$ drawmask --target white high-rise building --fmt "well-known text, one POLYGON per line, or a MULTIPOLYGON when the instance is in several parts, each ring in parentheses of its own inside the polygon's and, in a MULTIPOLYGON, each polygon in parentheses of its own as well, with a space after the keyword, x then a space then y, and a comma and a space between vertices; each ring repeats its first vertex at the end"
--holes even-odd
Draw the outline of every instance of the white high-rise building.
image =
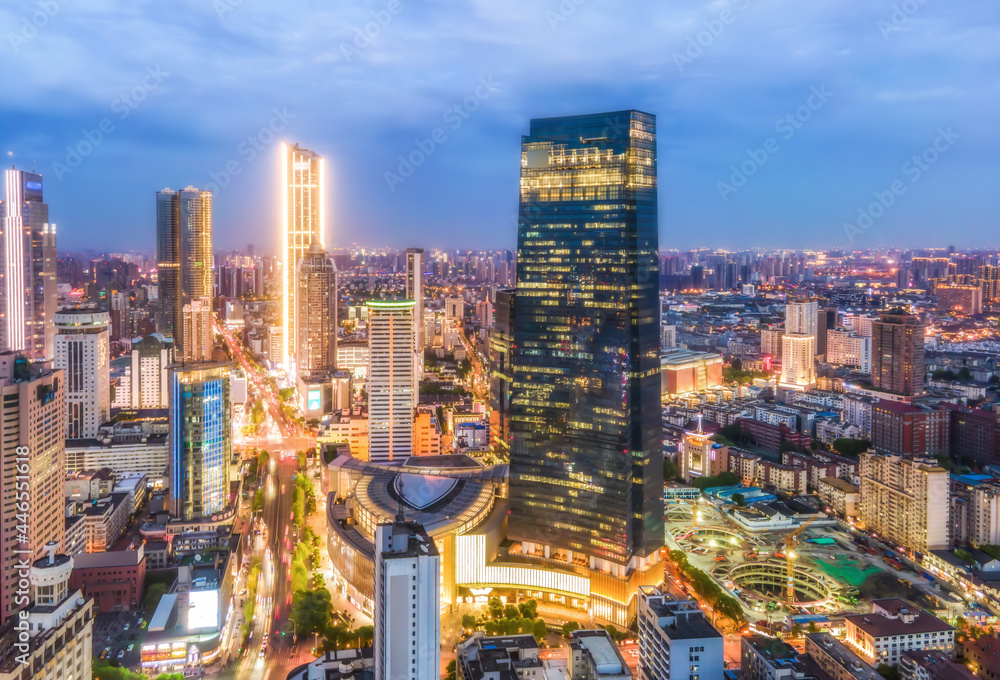
POLYGON ((174 361, 174 341, 157 332, 140 339, 134 340, 132 345, 131 362, 129 371, 131 408, 144 409, 160 409, 167 408, 169 404, 169 391, 167 375, 167 369, 174 361))
POLYGON ((413 300, 369 301, 369 336, 370 354, 367 386, 369 407, 370 461, 375 462, 401 461, 412 454, 414 413, 418 398, 416 364, 414 357, 415 339, 414 312, 415 304, 413 300))
POLYGON ((97 436, 99 427, 108 420, 110 413, 110 359, 109 316, 107 312, 91 308, 64 309, 55 314, 54 321, 56 329, 54 368, 65 370, 66 390, 67 427, 66 438, 71 439, 89 439, 97 436))
POLYGON ((723 636, 707 621, 696 600, 676 600, 665 588, 661 591, 657 586, 640 586, 637 620, 642 651, 639 666, 639 677, 643 680, 688 680, 694 677, 704 680, 722 680, 724 674, 723 663, 723 636))
POLYGON ((281 143, 281 206, 282 240, 281 260, 282 268, 282 348, 279 356, 272 350, 271 361, 282 362, 287 370, 291 368, 296 356, 296 344, 300 336, 295 322, 298 288, 296 281, 296 268, 298 263, 307 253, 311 244, 317 243, 325 250, 324 169, 324 159, 319 155, 296 144, 292 145, 281 143))
POLYGON ((400 514, 392 524, 381 524, 375 530, 375 576, 374 643, 376 680, 439 680, 440 673, 440 557, 435 544, 419 523, 405 521, 400 514))
POLYGON ((816 337, 818 320, 818 301, 814 299, 789 299, 786 305, 785 333, 782 339, 782 365, 781 386, 793 389, 805 389, 815 384, 816 337))
POLYGON ((870 374, 872 358, 872 337, 860 335, 853 331, 842 328, 827 330, 827 351, 826 356, 827 362, 833 365, 849 366, 856 369, 865 374, 870 374))
POLYGON ((48 222, 48 206, 43 201, 42 175, 10 168, 4 171, 4 195, 0 205, 0 351, 14 351, 24 354, 30 361, 52 361, 54 354, 54 316, 56 309, 56 225, 48 222))
POLYGON ((406 252, 406 298, 415 301, 415 328, 419 330, 415 335, 415 349, 418 355, 422 355, 424 345, 423 328, 423 305, 424 295, 423 291, 424 277, 424 250, 420 248, 408 248, 406 252))

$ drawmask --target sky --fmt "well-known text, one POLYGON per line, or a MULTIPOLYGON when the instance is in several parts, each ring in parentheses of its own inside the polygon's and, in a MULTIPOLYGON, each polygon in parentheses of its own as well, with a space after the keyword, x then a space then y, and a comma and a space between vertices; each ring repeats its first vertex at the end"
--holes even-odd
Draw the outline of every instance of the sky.
POLYGON ((660 248, 765 248, 986 247, 1000 246, 1000 4, 993 0, 425 0, 169 0, 4 0, 0 9, 0 148, 14 166, 43 173, 50 219, 59 226, 59 250, 154 250, 156 190, 191 185, 214 190, 215 247, 278 250, 279 142, 297 142, 328 158, 327 245, 335 247, 515 248, 520 141, 532 118, 636 108, 657 115, 660 248))

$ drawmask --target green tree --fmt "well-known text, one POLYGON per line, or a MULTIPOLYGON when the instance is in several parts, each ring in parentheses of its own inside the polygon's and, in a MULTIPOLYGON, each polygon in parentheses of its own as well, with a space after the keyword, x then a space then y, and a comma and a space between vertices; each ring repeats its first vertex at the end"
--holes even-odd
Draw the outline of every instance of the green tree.
POLYGON ((818 633, 819 629, 815 621, 810 621, 807 627, 808 632, 811 634, 818 633))
POLYGON ((544 638, 547 633, 547 627, 543 619, 538 618, 534 621, 532 629, 533 635, 535 636, 536 640, 540 642, 544 638))
POLYGON ((168 592, 169 588, 167 584, 161 583, 153 583, 147 590, 142 602, 142 607, 151 614, 154 612, 162 596, 168 592))
POLYGON ((530 619, 534 619, 537 615, 537 601, 533 599, 530 599, 519 604, 518 609, 522 617, 530 619))
POLYGON ((572 632, 580 629, 580 624, 575 621, 569 621, 564 623, 562 627, 563 636, 569 638, 572 632))
POLYGON ((504 606, 503 613, 504 618, 510 619, 513 618, 518 618, 519 612, 517 607, 513 605, 509 604, 504 606))
POLYGON ((462 618, 462 627, 465 629, 475 629, 478 624, 478 620, 476 616, 469 614, 464 614, 462 618))
POLYGON ((185 680, 183 673, 162 673, 153 679, 155 680, 185 680))
POLYGON ((792 626, 791 631, 791 638, 796 639, 801 638, 803 630, 802 625, 797 623, 792 626))
POLYGON ((256 490, 252 504, 252 511, 256 512, 263 507, 264 499, 264 492, 262 488, 256 490))
POLYGON ((832 445, 833 449, 841 455, 848 457, 855 458, 859 457, 860 453, 866 451, 870 448, 871 442, 863 439, 841 438, 834 441, 832 445))
POLYGON ((446 667, 446 680, 456 680, 457 676, 457 666, 456 661, 453 659, 449 661, 446 667))
POLYGON ((876 669, 878 674, 886 680, 901 680, 901 675, 898 666, 891 666, 887 664, 880 664, 876 669))
POLYGON ((746 504, 746 499, 744 494, 736 493, 731 496, 733 502, 740 507, 744 507, 746 504))
POLYGON ((663 471, 664 481, 669 483, 678 477, 678 469, 676 464, 672 461, 665 459, 663 465, 663 471))
POLYGON ((957 380, 962 381, 972 381, 973 377, 972 373, 968 366, 963 366, 959 371, 956 376, 957 380))
POLYGON ((305 589, 296 591, 293 596, 291 616, 296 625, 296 630, 299 636, 311 635, 315 631, 324 631, 329 627, 333 609, 329 589, 324 588, 309 590, 305 589))

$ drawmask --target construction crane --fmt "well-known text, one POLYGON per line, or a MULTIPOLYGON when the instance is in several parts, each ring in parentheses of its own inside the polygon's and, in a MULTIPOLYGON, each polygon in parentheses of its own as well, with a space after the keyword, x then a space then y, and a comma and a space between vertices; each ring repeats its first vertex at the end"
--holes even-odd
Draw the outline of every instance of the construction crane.
POLYGON ((812 517, 798 527, 779 542, 776 547, 775 552, 784 552, 787 566, 786 587, 786 602, 791 605, 795 600, 794 575, 794 561, 796 557, 795 553, 793 549, 797 543, 798 536, 804 532, 812 522, 819 518, 819 514, 812 517))

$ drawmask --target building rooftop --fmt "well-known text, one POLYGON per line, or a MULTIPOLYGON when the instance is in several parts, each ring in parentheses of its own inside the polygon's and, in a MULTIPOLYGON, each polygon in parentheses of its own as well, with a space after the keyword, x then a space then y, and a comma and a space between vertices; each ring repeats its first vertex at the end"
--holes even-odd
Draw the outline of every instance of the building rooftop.
POLYGON ((902 664, 905 676, 912 677, 906 670, 908 666, 918 666, 923 669, 932 680, 976 680, 977 676, 964 665, 954 662, 950 657, 939 650, 905 650, 903 654, 902 664))
POLYGON ((873 613, 848 616, 844 619, 874 638, 897 635, 947 631, 955 629, 953 627, 929 613, 919 609, 898 598, 880 600, 873 600, 873 613))

